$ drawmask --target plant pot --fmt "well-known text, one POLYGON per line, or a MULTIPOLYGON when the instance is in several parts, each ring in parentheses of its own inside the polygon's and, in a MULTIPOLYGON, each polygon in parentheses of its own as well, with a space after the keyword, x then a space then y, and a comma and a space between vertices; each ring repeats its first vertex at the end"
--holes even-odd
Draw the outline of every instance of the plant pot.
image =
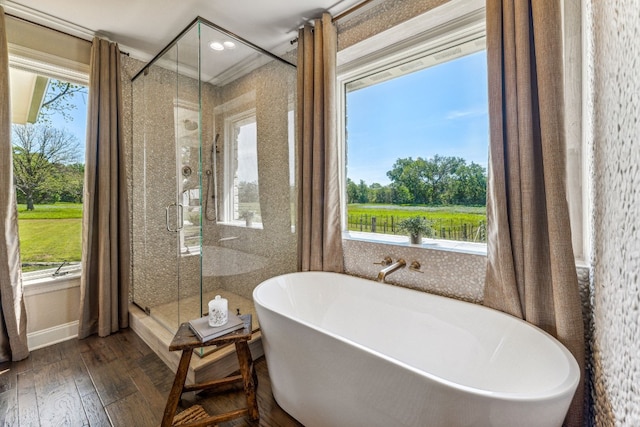
POLYGON ((412 233, 409 235, 410 239, 410 243, 413 244, 417 245, 422 244, 422 236, 420 233, 414 234, 412 233))

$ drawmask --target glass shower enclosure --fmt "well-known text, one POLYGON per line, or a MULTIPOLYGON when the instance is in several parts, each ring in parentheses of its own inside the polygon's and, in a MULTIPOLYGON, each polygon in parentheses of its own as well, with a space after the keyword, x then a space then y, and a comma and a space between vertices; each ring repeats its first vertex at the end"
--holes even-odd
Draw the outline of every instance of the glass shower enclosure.
MULTIPOLYGON (((132 231, 133 235, 133 302, 170 331, 176 331, 181 323, 206 314, 208 301, 218 294, 228 299, 230 312, 253 313, 251 295, 255 286, 267 278, 297 270, 295 219, 295 181, 294 116, 296 69, 292 64, 267 52, 202 18, 197 18, 132 79, 133 193, 132 231)), ((254 329, 259 327, 254 314, 254 329)))

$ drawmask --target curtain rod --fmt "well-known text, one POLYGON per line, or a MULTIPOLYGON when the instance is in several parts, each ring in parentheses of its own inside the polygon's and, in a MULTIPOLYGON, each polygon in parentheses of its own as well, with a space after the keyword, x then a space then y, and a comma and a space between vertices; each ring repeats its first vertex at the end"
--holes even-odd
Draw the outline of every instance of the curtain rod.
MULTIPOLYGON (((92 44, 92 41, 86 39, 82 37, 67 33, 63 31, 29 20, 25 18, 21 17, 5 12, 5 16, 7 16, 39 27, 62 34, 66 36, 72 37, 79 40, 87 43, 92 44)), ((128 52, 119 51, 126 56, 130 56, 128 52)))
MULTIPOLYGON (((332 22, 334 23, 339 20, 343 18, 356 11, 365 6, 369 3, 373 1, 374 0, 363 0, 363 1, 346 10, 338 15, 332 18, 332 22)), ((298 42, 298 37, 293 38, 295 39, 290 40, 290 44, 292 45, 298 42)))

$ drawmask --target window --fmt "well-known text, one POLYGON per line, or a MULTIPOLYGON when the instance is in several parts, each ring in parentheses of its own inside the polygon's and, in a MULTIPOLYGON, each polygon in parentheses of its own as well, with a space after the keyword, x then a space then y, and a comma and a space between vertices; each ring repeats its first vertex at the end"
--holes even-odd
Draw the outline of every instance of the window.
POLYGON ((255 110, 251 110, 225 119, 225 134, 227 140, 225 144, 225 167, 224 218, 225 222, 240 226, 261 228, 262 222, 260 209, 258 177, 257 138, 257 124, 255 110))
POLYGON ((291 100, 287 117, 288 137, 288 151, 289 155, 288 159, 289 163, 289 194, 291 217, 291 229, 292 233, 295 233, 295 228, 297 212, 297 199, 296 176, 296 158, 295 135, 295 114, 292 100, 291 100))
POLYGON ((80 268, 81 254, 81 233, 87 103, 86 76, 58 74, 51 72, 52 67, 47 67, 45 74, 32 62, 10 57, 10 71, 12 114, 12 137, 15 188, 18 205, 18 217, 22 267, 26 280, 64 275, 80 268))
POLYGON ((406 219, 418 217, 425 219, 427 227, 422 233, 426 243, 447 240, 482 243, 486 242, 486 176, 488 145, 488 106, 484 20, 481 13, 472 13, 461 25, 458 20, 436 34, 422 34, 411 40, 405 40, 403 49, 375 50, 339 68, 344 132, 343 138, 345 158, 343 227, 350 237, 372 239, 391 242, 408 242, 406 219))

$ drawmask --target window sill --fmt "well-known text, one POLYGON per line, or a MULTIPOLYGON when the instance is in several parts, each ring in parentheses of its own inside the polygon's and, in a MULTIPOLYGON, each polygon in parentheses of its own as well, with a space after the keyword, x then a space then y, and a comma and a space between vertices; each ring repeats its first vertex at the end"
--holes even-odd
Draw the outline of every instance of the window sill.
POLYGON ((410 244, 407 236, 397 235, 392 235, 377 233, 369 233, 363 232, 349 231, 343 233, 343 238, 349 240, 354 240, 391 245, 412 247, 431 250, 438 250, 486 256, 487 251, 485 243, 478 243, 457 241, 434 239, 424 238, 422 244, 410 244))
POLYGON ((263 227, 262 223, 252 223, 251 225, 247 226, 245 221, 235 220, 233 221, 221 221, 217 224, 221 225, 237 227, 249 229, 263 229, 263 227))
POLYGON ((63 290, 80 286, 81 268, 76 269, 65 274, 53 277, 51 271, 47 274, 40 272, 27 273, 23 274, 23 287, 25 296, 35 295, 63 290))

